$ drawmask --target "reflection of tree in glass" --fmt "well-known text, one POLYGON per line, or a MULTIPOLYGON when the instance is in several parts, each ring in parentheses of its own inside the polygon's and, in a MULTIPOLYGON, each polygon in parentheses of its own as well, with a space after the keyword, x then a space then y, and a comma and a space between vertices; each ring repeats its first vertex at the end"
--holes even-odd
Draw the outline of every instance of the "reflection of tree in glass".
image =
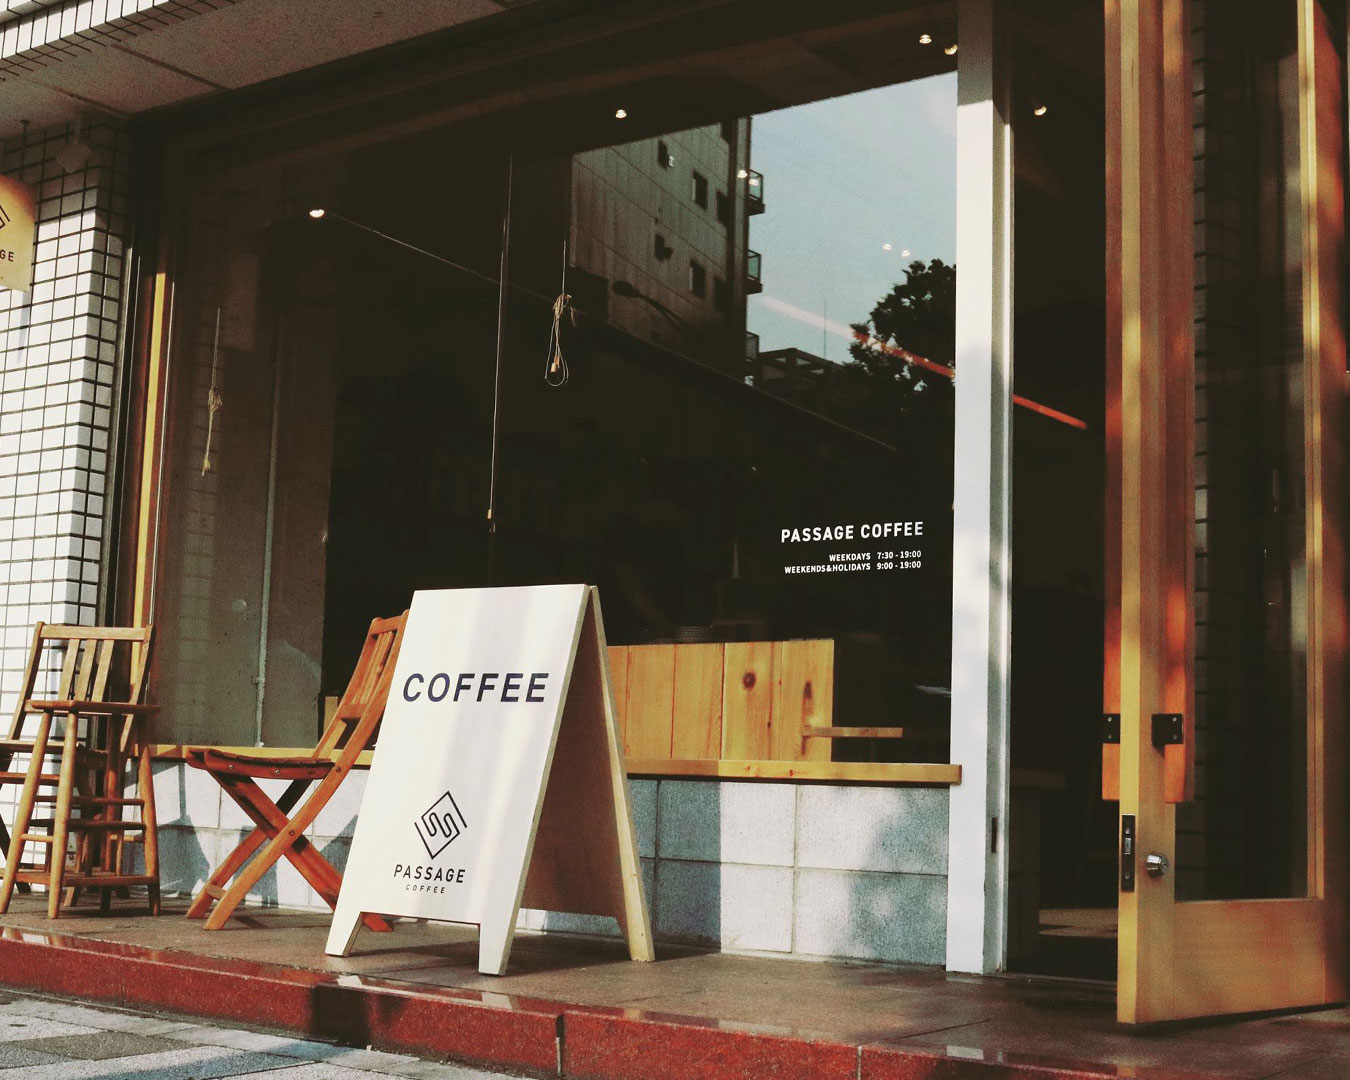
POLYGON ((847 412, 857 426, 897 446, 913 448, 933 442, 949 424, 955 359, 956 267, 935 258, 926 264, 916 259, 905 271, 905 280, 896 284, 873 308, 867 321, 851 324, 856 338, 848 348, 854 363, 844 365, 841 373, 847 412))
POLYGON ((916 260, 905 270, 906 280, 897 284, 874 307, 867 322, 851 324, 859 339, 850 345, 850 354, 872 375, 893 377, 899 375, 921 390, 924 382, 922 370, 905 361, 901 353, 914 354, 948 368, 954 368, 954 336, 956 305, 956 268, 937 258, 926 264, 916 260))

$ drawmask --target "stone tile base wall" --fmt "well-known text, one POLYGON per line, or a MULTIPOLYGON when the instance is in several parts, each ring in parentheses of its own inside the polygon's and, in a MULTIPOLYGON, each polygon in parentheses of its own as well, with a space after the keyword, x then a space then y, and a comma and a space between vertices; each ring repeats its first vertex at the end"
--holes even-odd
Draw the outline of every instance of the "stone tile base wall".
MULTIPOLYGON (((841 786, 671 779, 632 781, 633 808, 646 886, 658 942, 714 946, 726 951, 937 964, 944 964, 947 890, 948 793, 946 788, 841 786)), ((164 890, 168 895, 193 893, 213 867, 250 828, 244 816, 207 775, 179 764, 156 765, 156 793, 164 890)), ((313 842, 340 869, 344 868, 366 775, 355 773, 309 830, 313 842)), ((251 901, 268 905, 325 908, 301 877, 285 863, 264 877, 251 901)), ((617 936, 615 920, 529 910, 520 917, 523 928, 617 936)))

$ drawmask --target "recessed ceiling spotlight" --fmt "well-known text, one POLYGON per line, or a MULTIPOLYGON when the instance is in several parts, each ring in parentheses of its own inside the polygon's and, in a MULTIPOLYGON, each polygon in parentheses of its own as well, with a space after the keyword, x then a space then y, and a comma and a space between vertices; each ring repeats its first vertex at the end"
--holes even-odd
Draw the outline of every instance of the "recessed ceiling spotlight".
POLYGON ((918 40, 921 45, 930 45, 933 40, 931 35, 927 33, 924 33, 920 35, 918 40))
POLYGON ((744 179, 748 178, 749 174, 747 169, 742 168, 737 171, 737 177, 740 179, 744 179))
POLYGON ((901 257, 908 257, 912 254, 911 250, 906 248, 907 249, 902 249, 900 253, 901 257))
POLYGON ((620 120, 625 119, 628 115, 626 109, 622 108, 617 108, 614 114, 615 118, 620 120))
POLYGON ((948 56, 953 56, 957 54, 958 50, 958 46, 955 42, 944 48, 944 53, 948 56))
POLYGON ((888 242, 882 244, 882 250, 888 252, 892 250, 892 244, 888 242))
POLYGON ((308 211, 308 216, 313 219, 320 219, 324 217, 326 212, 323 208, 315 208, 308 211))
POLYGON ((1033 115, 1037 117, 1042 117, 1048 113, 1048 107, 1042 103, 1038 103, 1033 108, 1033 115))

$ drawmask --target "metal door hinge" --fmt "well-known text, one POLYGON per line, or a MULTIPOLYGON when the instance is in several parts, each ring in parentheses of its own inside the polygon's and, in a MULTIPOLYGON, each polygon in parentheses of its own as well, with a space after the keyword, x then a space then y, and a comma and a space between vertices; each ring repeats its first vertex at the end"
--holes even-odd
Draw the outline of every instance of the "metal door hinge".
POLYGON ((1184 743, 1184 719, 1183 714, 1175 713, 1166 713, 1152 715, 1152 744, 1155 749, 1162 751, 1169 745, 1180 745, 1184 743))
POLYGON ((1120 713, 1103 713, 1102 718, 1102 744, 1119 744, 1121 740, 1120 733, 1120 713))

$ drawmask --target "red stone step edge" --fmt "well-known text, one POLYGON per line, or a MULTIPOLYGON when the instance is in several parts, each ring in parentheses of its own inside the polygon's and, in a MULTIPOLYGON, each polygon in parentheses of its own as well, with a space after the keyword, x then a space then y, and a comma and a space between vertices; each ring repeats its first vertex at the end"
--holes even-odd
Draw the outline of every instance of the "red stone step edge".
POLYGON ((140 1007, 160 1008, 220 1020, 283 1029, 343 1043, 454 1058, 515 1069, 542 1076, 558 1076, 561 1005, 453 988, 423 987, 298 968, 220 958, 6 927, 0 934, 0 984, 140 1007))
POLYGON ((221 1021, 259 1025, 353 1045, 439 1057, 571 1080, 932 1080, 1103 1080, 1125 1076, 1146 1080, 1201 1080, 1194 1075, 1163 1070, 1016 1060, 999 1055, 961 1056, 930 1048, 851 1044, 741 1024, 628 1009, 579 1007, 549 1001, 244 961, 10 927, 0 929, 0 985, 144 1008, 159 1008, 221 1021))
POLYGON ((1028 1056, 976 1051, 948 1053, 936 1047, 841 1043, 825 1037, 777 1034, 748 1025, 623 1009, 569 1008, 564 1015, 565 1038, 562 1043, 562 1076, 579 1080, 683 1080, 694 1077, 710 1080, 894 1080, 1102 1080, 1128 1077, 1137 1080, 1215 1080, 1197 1074, 1150 1067, 1049 1061, 1028 1056))

